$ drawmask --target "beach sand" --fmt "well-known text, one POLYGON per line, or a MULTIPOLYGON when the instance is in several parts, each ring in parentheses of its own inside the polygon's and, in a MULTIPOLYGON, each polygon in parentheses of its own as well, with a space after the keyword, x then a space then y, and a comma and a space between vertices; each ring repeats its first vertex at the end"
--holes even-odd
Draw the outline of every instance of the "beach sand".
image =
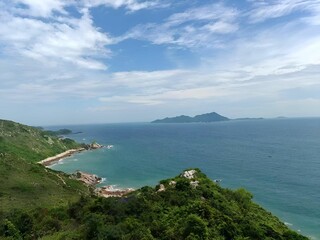
POLYGON ((73 154, 87 150, 84 148, 79 148, 77 149, 71 149, 64 152, 51 157, 49 157, 43 160, 38 162, 38 163, 43 165, 45 166, 49 166, 66 157, 68 157, 72 155, 73 154))

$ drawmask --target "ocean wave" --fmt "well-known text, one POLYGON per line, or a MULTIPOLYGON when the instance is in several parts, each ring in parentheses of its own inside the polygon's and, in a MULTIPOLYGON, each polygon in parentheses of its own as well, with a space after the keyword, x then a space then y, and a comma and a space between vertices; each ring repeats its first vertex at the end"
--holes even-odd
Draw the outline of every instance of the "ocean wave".
POLYGON ((58 161, 54 162, 47 167, 50 168, 51 168, 55 166, 64 164, 63 160, 58 161))
POLYGON ((288 222, 284 222, 285 225, 288 226, 293 226, 293 224, 288 222))
POLYGON ((100 184, 105 183, 107 179, 105 178, 101 178, 101 180, 100 184))

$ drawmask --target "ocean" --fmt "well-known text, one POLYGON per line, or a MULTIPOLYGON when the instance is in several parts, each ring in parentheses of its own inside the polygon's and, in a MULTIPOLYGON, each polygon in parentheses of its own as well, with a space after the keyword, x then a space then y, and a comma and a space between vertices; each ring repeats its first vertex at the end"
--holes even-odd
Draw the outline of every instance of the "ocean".
POLYGON ((320 118, 302 118, 300 119, 282 119, 248 120, 208 123, 172 124, 156 124, 146 123, 55 126, 48 129, 68 128, 75 132, 83 132, 67 136, 79 142, 90 143, 94 141, 104 145, 114 145, 113 148, 82 152, 55 164, 51 168, 69 173, 79 170, 96 174, 105 179, 102 185, 114 185, 120 188, 130 187, 137 188, 147 185, 156 185, 159 180, 172 177, 177 175, 187 168, 199 168, 212 179, 222 179, 221 186, 233 189, 245 188, 255 195, 253 200, 277 216, 291 228, 313 239, 320 240, 320 118))

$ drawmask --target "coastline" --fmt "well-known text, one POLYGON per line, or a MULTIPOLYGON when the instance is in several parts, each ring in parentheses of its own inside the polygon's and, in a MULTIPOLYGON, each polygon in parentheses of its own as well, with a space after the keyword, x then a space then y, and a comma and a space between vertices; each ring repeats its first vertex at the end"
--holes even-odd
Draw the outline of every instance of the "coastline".
POLYGON ((76 153, 77 153, 87 150, 84 148, 78 148, 76 149, 71 149, 56 155, 51 157, 49 157, 45 159, 38 162, 38 164, 40 164, 46 167, 50 166, 64 158, 71 156, 76 153))
POLYGON ((68 157, 72 156, 73 154, 81 152, 87 150, 94 150, 106 147, 107 148, 109 149, 113 147, 113 145, 110 145, 104 146, 97 143, 92 143, 90 144, 86 144, 86 146, 84 147, 74 149, 70 149, 64 152, 58 154, 54 156, 50 157, 47 158, 38 162, 38 164, 44 165, 46 167, 52 165, 62 159, 68 157))
MULTIPOLYGON (((96 185, 101 183, 102 179, 102 178, 94 174, 82 172, 83 171, 77 171, 76 173, 72 174, 70 174, 70 177, 82 182, 89 187, 95 188, 94 189, 94 191, 96 195, 107 198, 110 197, 121 197, 133 191, 135 190, 132 188, 118 189, 114 189, 113 186, 109 185, 104 186, 100 187, 96 187, 96 185)), ((88 145, 88 148, 83 148, 71 149, 51 157, 49 157, 45 159, 38 162, 38 164, 40 164, 46 167, 50 166, 54 164, 67 157, 69 157, 73 155, 74 154, 84 151, 92 149, 97 149, 102 148, 105 146, 103 146, 96 143, 94 144, 88 145)), ((113 145, 109 145, 105 147, 108 149, 113 148, 113 145)))

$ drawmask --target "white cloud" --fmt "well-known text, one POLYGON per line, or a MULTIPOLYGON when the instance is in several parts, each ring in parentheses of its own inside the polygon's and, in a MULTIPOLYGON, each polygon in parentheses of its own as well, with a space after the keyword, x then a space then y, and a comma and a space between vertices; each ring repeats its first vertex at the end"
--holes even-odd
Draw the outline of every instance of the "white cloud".
POLYGON ((61 14, 67 14, 67 12, 63 9, 67 6, 74 3, 73 0, 44 0, 46 1, 40 0, 13 0, 14 3, 16 3, 15 7, 11 10, 15 13, 19 13, 18 14, 36 17, 48 17, 52 16, 53 12, 57 12, 61 14))
POLYGON ((320 11, 319 12, 320 6, 320 2, 317 0, 275 0, 269 1, 261 0, 259 1, 249 1, 253 3, 253 9, 248 13, 249 17, 252 22, 260 22, 264 21, 268 19, 277 18, 288 15, 294 12, 307 12, 312 14, 312 17, 308 20, 314 21, 316 17, 318 19, 320 11))
POLYGON ((130 11, 135 12, 133 11, 138 11, 144 9, 148 9, 157 7, 161 7, 168 6, 168 4, 162 3, 160 2, 162 1, 154 1, 156 0, 151 1, 147 1, 127 0, 83 0, 84 5, 87 7, 94 7, 102 5, 109 7, 117 8, 124 7, 130 11))
POLYGON ((239 13, 236 9, 219 4, 211 4, 189 9, 182 12, 173 14, 166 19, 163 23, 151 23, 139 25, 130 31, 124 38, 130 38, 147 40, 155 44, 169 44, 186 47, 201 47, 199 46, 221 47, 223 44, 220 34, 226 34, 234 32, 238 29, 237 18, 239 17, 239 13))
POLYGON ((209 21, 222 19, 226 21, 231 21, 235 20, 239 13, 236 9, 224 6, 225 5, 219 4, 208 4, 210 5, 205 5, 200 7, 192 8, 180 13, 176 13, 170 16, 167 20, 167 24, 172 25, 170 26, 176 25, 180 25, 180 24, 192 21, 198 21, 209 20, 209 21))
POLYGON ((211 32, 215 33, 219 33, 223 34, 235 32, 237 29, 238 31, 238 26, 234 24, 232 24, 225 22, 217 22, 209 24, 208 24, 203 27, 211 32))
POLYGON ((18 0, 10 1, 6 0, 5 2, 0 2, 0 45, 2 52, 8 55, 20 57, 26 56, 39 61, 44 61, 50 64, 55 64, 61 61, 66 62, 70 62, 75 65, 90 69, 104 70, 107 69, 106 59, 112 55, 110 50, 107 47, 120 41, 121 39, 112 37, 100 29, 96 27, 90 14, 90 7, 101 5, 114 8, 124 7, 132 12, 142 9, 163 6, 163 4, 156 1, 116 0, 111 1, 107 0, 85 0, 81 1, 69 0, 18 0), (76 7, 78 12, 82 15, 80 18, 73 17, 65 8, 71 6, 76 7))
POLYGON ((83 16, 79 19, 69 17, 64 22, 56 21, 46 21, 39 19, 22 17, 13 15, 7 12, 2 12, 0 16, 0 42, 4 47, 4 51, 8 54, 14 54, 23 55, 41 61, 62 61, 71 62, 84 68, 97 69, 106 69, 105 64, 100 61, 96 60, 97 58, 106 57, 111 53, 104 47, 113 43, 113 40, 106 34, 99 31, 93 24, 91 17, 87 10, 82 10, 83 16))

